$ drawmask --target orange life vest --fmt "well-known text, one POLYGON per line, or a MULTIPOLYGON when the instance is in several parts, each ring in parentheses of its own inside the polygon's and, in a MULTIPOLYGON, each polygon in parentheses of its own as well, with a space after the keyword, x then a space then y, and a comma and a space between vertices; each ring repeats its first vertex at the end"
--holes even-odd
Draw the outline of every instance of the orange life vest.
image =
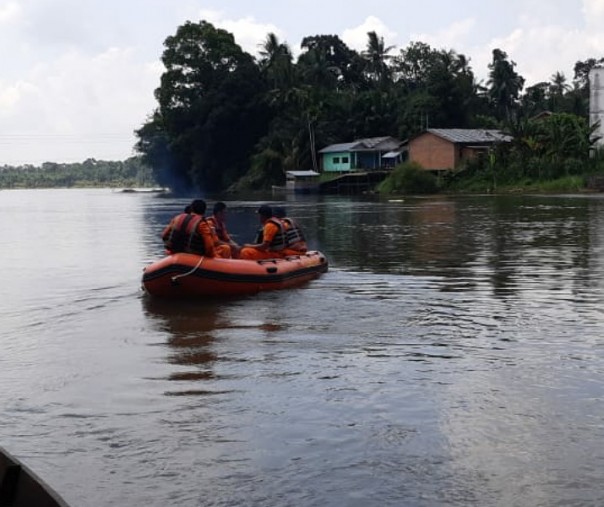
POLYGON ((295 248, 301 242, 306 242, 305 237, 302 231, 295 221, 289 218, 285 217, 281 219, 285 226, 285 239, 287 248, 295 248))
POLYGON ((279 251, 285 249, 287 246, 286 237, 286 233, 285 228, 283 222, 279 219, 275 217, 271 217, 268 221, 276 225, 280 229, 275 235, 269 245, 269 251, 279 251))
POLYGON ((216 219, 217 218, 213 216, 206 219, 208 223, 213 230, 218 239, 226 243, 229 243, 229 238, 226 232, 225 226, 223 222, 216 219))
POLYGON ((203 238, 198 230, 199 223, 205 220, 204 216, 183 213, 176 216, 171 222, 168 231, 164 234, 163 239, 166 249, 174 253, 184 252, 205 255, 205 247, 203 238))

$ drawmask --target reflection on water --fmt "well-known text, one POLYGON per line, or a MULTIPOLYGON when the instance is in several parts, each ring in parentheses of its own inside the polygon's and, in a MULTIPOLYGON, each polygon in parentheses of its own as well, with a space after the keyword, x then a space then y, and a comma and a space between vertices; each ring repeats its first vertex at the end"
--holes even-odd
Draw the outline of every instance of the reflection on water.
MULTIPOLYGON (((217 318, 218 314, 218 308, 210 304, 202 306, 192 303, 155 300, 144 298, 146 312, 151 316, 157 318, 159 330, 168 333, 168 342, 173 351, 167 359, 171 364, 182 365, 185 369, 169 374, 169 380, 184 381, 208 380, 216 378, 212 366, 218 359, 212 348, 214 340, 213 331, 220 326, 217 318)), ((180 394, 192 394, 191 390, 180 394)), ((208 391, 197 391, 202 394, 208 391)))
MULTIPOLYGON (((0 193, 0 211, 14 218, 0 223, 0 233, 9 245, 2 267, 0 318, 4 353, 0 361, 2 444, 24 459, 73 505, 291 505, 318 506, 415 505, 600 505, 604 492, 600 479, 604 430, 603 261, 604 199, 600 196, 544 196, 407 198, 381 202, 372 198, 295 196, 283 203, 305 229, 311 246, 327 254, 331 271, 301 288, 227 300, 165 301, 144 297, 139 288, 142 267, 163 254, 158 235, 171 216, 181 211, 188 200, 90 190, 76 191, 0 193), (43 257, 30 247, 32 233, 45 241, 43 257)), ((240 242, 250 241, 257 226, 257 201, 229 201, 229 229, 240 242)))

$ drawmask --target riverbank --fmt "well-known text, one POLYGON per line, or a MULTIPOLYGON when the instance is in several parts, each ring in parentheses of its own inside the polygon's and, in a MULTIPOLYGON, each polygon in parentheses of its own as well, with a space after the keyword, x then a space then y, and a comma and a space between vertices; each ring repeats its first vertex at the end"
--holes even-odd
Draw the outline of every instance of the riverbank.
POLYGON ((604 182, 602 177, 586 176, 569 176, 550 180, 538 181, 528 179, 512 182, 499 183, 484 179, 476 180, 478 179, 464 181, 457 184, 442 187, 441 190, 446 193, 462 194, 465 193, 474 194, 478 193, 483 194, 519 194, 528 193, 533 194, 538 193, 543 194, 566 193, 598 193, 604 191, 604 182))

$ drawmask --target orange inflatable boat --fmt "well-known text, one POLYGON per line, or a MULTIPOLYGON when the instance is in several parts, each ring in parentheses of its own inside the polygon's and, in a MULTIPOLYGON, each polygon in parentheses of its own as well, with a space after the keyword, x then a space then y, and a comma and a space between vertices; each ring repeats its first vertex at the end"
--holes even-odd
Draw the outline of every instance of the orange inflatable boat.
POLYGON ((328 269, 328 262, 324 255, 317 251, 310 251, 305 254, 276 259, 258 260, 250 260, 210 258, 184 253, 173 254, 153 263, 144 269, 142 280, 144 290, 152 296, 171 297, 198 296, 221 296, 254 294, 261 291, 282 289, 294 287, 318 277, 328 269))

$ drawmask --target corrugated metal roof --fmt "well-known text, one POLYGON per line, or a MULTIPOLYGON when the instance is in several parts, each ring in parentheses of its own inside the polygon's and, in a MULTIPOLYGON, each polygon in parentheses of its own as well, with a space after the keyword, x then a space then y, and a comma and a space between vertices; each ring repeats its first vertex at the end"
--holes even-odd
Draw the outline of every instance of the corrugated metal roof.
POLYGON ((358 141, 347 143, 342 143, 330 145, 318 151, 320 153, 347 152, 353 151, 354 147, 355 147, 359 144, 358 141))
POLYGON ((349 143, 343 143, 330 145, 320 150, 319 153, 347 152, 360 151, 374 151, 391 150, 399 147, 401 142, 389 136, 379 137, 359 139, 349 143))
POLYGON ((385 143, 383 142, 393 139, 388 136, 382 136, 384 137, 367 138, 359 140, 358 141, 358 142, 363 144, 365 147, 370 149, 377 148, 380 144, 385 143))
POLYGON ((483 143, 504 142, 508 142, 513 139, 499 130, 493 129, 427 129, 427 132, 445 139, 454 143, 483 143))
POLYGON ((399 156, 406 151, 406 149, 404 150, 390 151, 383 155, 382 154, 382 158, 395 158, 399 156))

